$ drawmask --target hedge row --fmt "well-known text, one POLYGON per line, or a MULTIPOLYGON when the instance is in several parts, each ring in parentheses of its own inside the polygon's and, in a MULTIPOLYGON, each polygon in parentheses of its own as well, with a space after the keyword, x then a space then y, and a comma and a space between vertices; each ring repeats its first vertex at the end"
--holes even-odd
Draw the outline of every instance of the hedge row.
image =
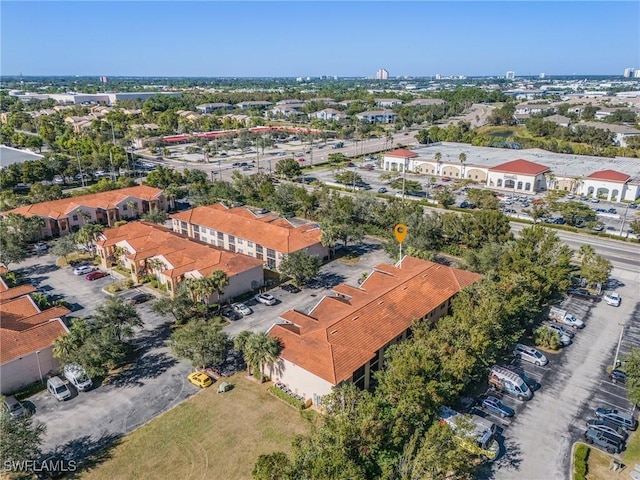
POLYGON ((300 400, 292 396, 278 388, 274 386, 269 387, 269 392, 273 395, 288 403, 301 411, 304 407, 304 403, 300 400))
POLYGON ((587 445, 583 444, 578 444, 575 449, 574 454, 574 480, 586 480, 587 468, 587 462, 590 451, 590 449, 587 445))

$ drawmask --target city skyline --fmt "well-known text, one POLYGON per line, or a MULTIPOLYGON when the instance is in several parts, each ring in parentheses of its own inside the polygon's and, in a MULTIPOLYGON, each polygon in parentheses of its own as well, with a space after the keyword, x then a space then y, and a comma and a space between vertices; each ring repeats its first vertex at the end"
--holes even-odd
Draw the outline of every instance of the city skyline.
POLYGON ((32 76, 43 75, 185 77, 303 77, 311 76, 372 77, 382 64, 392 77, 463 76, 504 76, 506 71, 516 71, 516 77, 546 75, 621 75, 626 67, 640 67, 640 33, 637 27, 640 5, 636 2, 408 2, 402 3, 266 2, 194 3, 152 2, 3 2, 1 71, 3 76, 19 75, 32 76), (582 34, 597 30, 598 35, 582 34), (395 30, 402 35, 389 34, 395 30))

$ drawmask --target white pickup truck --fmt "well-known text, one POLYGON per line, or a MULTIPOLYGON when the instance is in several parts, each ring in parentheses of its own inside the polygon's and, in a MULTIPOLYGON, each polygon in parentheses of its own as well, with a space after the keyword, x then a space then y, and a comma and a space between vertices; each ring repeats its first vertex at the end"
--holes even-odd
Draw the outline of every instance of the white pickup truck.
POLYGON ((581 329, 585 327, 584 322, 574 316, 575 315, 570 314, 565 310, 555 307, 551 307, 549 314, 549 318, 554 321, 571 327, 575 329, 581 329))

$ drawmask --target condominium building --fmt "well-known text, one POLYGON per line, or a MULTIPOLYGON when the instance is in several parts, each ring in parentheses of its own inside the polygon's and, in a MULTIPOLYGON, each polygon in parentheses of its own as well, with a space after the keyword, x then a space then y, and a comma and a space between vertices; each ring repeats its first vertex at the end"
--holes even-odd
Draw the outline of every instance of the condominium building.
POLYGON ((279 320, 268 332, 271 337, 278 338, 284 347, 277 361, 272 365, 268 373, 272 380, 284 383, 294 392, 317 404, 339 384, 350 382, 363 389, 371 389, 373 373, 383 367, 385 350, 391 345, 408 338, 414 321, 436 322, 439 318, 450 313, 452 299, 463 289, 482 278, 478 274, 411 257, 406 257, 396 265, 378 264, 359 287, 341 284, 333 288, 331 294, 324 297, 307 313, 293 309, 281 314, 279 320))
POLYGON ((132 219, 155 209, 167 211, 172 203, 166 200, 161 189, 141 185, 132 187, 32 204, 19 207, 4 213, 13 213, 22 215, 26 217, 39 216, 45 220, 45 225, 41 228, 40 238, 60 237, 76 230, 81 226, 87 223, 96 223, 109 226, 122 219, 132 219))
POLYGON ((262 261, 221 249, 187 237, 156 224, 145 222, 129 222, 119 227, 105 230, 96 243, 97 253, 100 256, 103 268, 109 268, 116 263, 120 263, 123 267, 131 272, 132 279, 136 282, 141 282, 144 276, 154 276, 159 285, 173 297, 177 291, 179 284, 186 278, 200 278, 208 276, 216 270, 224 271, 230 282, 219 299, 214 295, 207 301, 215 301, 229 299, 263 286, 263 266, 262 261))
POLYGON ((324 259, 328 258, 328 248, 321 244, 322 233, 318 224, 303 222, 298 219, 286 219, 274 214, 244 207, 229 208, 222 204, 198 207, 172 215, 173 230, 206 243, 217 246, 229 251, 243 254, 261 260, 268 268, 277 269, 286 255, 300 250, 324 259))
POLYGON ((383 68, 384 69, 381 69, 377 70, 376 75, 376 79, 379 80, 388 80, 389 76, 389 74, 387 70, 383 68))

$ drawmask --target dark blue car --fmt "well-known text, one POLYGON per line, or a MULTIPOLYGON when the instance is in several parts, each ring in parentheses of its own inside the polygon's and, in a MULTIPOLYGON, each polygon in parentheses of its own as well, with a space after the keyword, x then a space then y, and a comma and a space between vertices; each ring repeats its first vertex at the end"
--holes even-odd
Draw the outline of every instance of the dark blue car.
POLYGON ((505 404, 497 398, 492 396, 490 396, 483 400, 482 405, 484 408, 502 417, 510 417, 514 415, 515 411, 510 407, 505 404))

